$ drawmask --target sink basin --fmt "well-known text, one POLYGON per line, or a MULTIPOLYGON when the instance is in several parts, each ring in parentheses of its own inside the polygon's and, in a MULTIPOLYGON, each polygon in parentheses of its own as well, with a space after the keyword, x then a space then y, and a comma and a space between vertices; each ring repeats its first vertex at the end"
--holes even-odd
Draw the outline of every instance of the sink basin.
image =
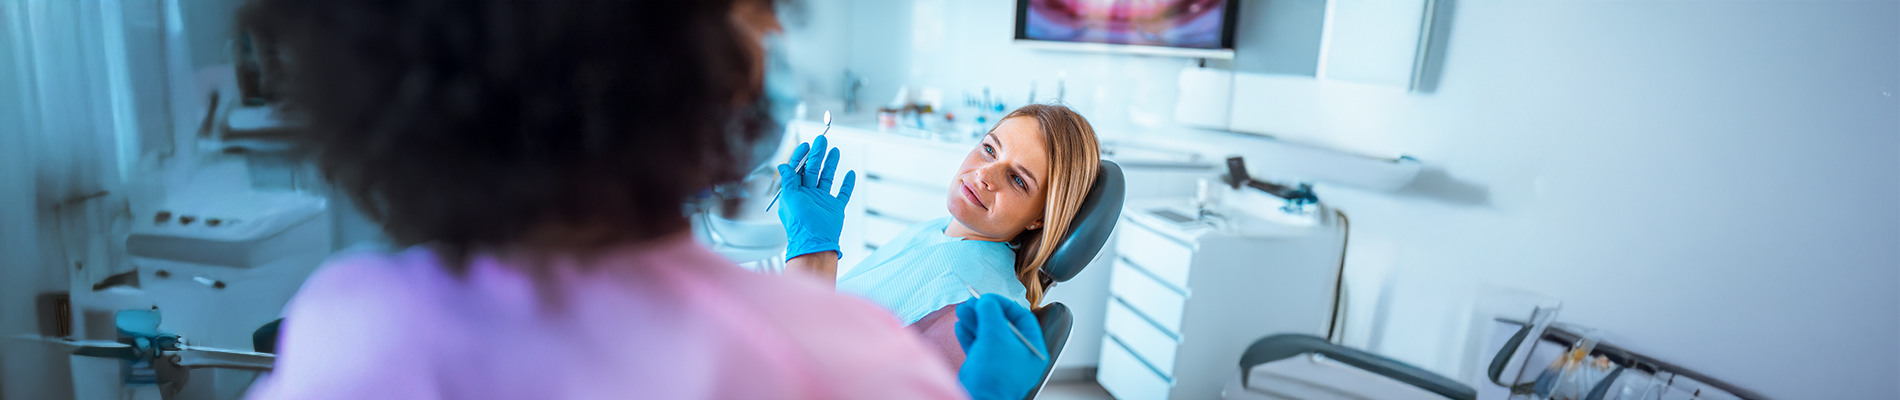
POLYGON ((312 252, 327 252, 330 236, 329 225, 325 219, 327 204, 322 198, 288 192, 284 193, 244 193, 227 196, 205 196, 172 199, 148 215, 134 215, 131 233, 127 239, 126 248, 131 256, 193 263, 246 268, 262 265, 293 254, 312 252))
POLYGON ((691 216, 692 229, 697 240, 735 262, 743 263, 779 255, 783 250, 787 240, 783 227, 777 218, 776 209, 766 211, 766 206, 771 203, 777 188, 776 172, 772 169, 761 169, 748 176, 746 180, 726 194, 726 197, 744 199, 729 205, 714 206, 712 210, 697 213, 691 216))

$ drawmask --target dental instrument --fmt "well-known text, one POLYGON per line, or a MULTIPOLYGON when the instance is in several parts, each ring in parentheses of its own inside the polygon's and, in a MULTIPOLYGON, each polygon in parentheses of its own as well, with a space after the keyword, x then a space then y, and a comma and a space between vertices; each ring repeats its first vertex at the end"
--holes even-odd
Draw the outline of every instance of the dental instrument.
MULTIPOLYGON (((1047 356, 1037 349, 1035 345, 1026 338, 1016 326, 1012 325, 1007 325, 1010 330, 1028 349, 1040 359, 1044 361, 1049 361, 1047 356)), ((971 285, 967 281, 963 280, 960 276, 952 275, 962 283, 975 299, 983 296, 971 285)))
MULTIPOLYGON (((831 124, 831 115, 829 111, 826 111, 823 116, 823 121, 825 124, 825 129, 822 131, 820 136, 824 136, 828 131, 831 124)), ((768 204, 767 211, 770 211, 773 206, 782 194, 782 187, 780 190, 776 191, 773 199, 768 204)), ((794 168, 796 168, 796 172, 800 174, 804 173, 803 162, 794 168)))

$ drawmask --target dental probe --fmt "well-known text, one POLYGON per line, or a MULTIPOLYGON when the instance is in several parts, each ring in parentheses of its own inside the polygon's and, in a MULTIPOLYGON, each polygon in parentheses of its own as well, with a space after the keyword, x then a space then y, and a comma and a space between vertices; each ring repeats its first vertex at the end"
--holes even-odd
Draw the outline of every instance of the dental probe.
MULTIPOLYGON (((820 136, 824 136, 828 131, 831 124, 831 116, 828 110, 823 114, 823 118, 825 125, 825 129, 820 136)), ((782 194, 782 184, 781 188, 775 192, 775 195, 765 210, 769 211, 782 194)), ((802 160, 796 167, 794 176, 802 174, 804 167, 804 163, 802 160)))
MULTIPOLYGON (((1007 323, 1005 324, 1016 337, 1034 354, 1040 359, 1044 361, 1049 361, 1048 357, 1044 356, 1042 352, 1036 348, 1034 346, 1019 329, 1012 324, 1007 323)), ((961 281, 972 296, 980 299, 981 294, 959 276, 951 275, 961 281)))

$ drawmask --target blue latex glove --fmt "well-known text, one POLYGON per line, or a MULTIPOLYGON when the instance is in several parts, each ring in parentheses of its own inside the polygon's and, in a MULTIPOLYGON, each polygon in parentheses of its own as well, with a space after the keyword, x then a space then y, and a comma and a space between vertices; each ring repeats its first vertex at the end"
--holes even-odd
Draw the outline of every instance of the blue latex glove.
POLYGON ((777 166, 781 184, 778 216, 786 231, 788 242, 786 252, 786 260, 802 255, 834 250, 842 258, 839 242, 844 218, 844 211, 855 185, 855 171, 847 172, 836 196, 831 195, 831 186, 839 160, 839 150, 832 148, 827 155, 828 140, 823 134, 810 143, 801 143, 794 151, 787 163, 777 166), (800 164, 803 168, 802 174, 793 167, 800 164))
POLYGON ((1047 355, 1039 322, 1031 311, 997 294, 986 294, 957 305, 956 335, 966 357, 959 374, 959 380, 974 400, 1018 400, 1024 398, 1042 379, 1049 362, 1037 356, 1008 327, 1014 325, 1041 354, 1047 355))

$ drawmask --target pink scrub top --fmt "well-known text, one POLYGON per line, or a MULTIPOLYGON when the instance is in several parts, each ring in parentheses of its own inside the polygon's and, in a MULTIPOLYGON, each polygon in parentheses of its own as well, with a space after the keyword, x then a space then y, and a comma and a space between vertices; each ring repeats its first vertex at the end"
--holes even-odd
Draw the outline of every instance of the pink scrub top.
POLYGON ((252 387, 250 399, 960 399, 967 396, 946 364, 885 310, 802 277, 761 275, 741 269, 681 234, 651 243, 621 248, 582 262, 554 260, 540 274, 484 256, 473 257, 468 270, 459 276, 445 269, 433 253, 419 246, 396 254, 364 253, 336 256, 311 277, 287 307, 275 371, 252 387))

